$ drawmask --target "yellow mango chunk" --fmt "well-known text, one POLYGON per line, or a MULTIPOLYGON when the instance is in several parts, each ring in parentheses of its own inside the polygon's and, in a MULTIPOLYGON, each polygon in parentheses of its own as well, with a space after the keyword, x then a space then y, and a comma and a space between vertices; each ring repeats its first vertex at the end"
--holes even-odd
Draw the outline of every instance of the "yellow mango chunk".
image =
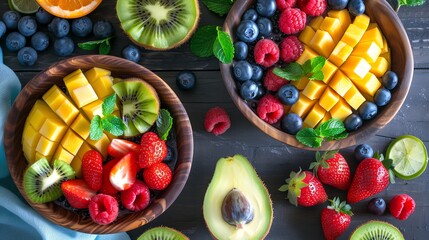
POLYGON ((321 16, 319 16, 310 21, 310 23, 308 25, 312 28, 313 28, 314 31, 318 31, 316 30, 320 29, 320 25, 322 24, 324 18, 321 16))
POLYGON ((306 45, 304 45, 304 50, 300 57, 296 60, 296 62, 302 65, 303 64, 308 60, 314 58, 318 56, 318 54, 308 46, 306 45))
POLYGON ((325 122, 326 122, 332 118, 329 112, 325 112, 325 114, 318 124, 317 127, 318 127, 325 122))
POLYGON ((378 27, 378 24, 374 22, 370 22, 368 26, 367 31, 372 29, 378 27))
POLYGON ((81 167, 82 163, 82 157, 80 156, 75 156, 70 164, 70 166, 74 169, 75 173, 75 176, 78 178, 82 178, 82 171, 81 167))
POLYGON ((320 30, 322 30, 328 32, 336 44, 339 41, 344 33, 342 30, 341 25, 341 23, 339 19, 330 17, 325 17, 322 23, 321 22, 320 30))
POLYGON ((67 129, 67 125, 65 125, 63 121, 58 118, 46 118, 45 122, 42 125, 39 131, 40 134, 50 140, 55 142, 59 142, 62 138, 67 129))
POLYGON ((366 100, 365 98, 355 86, 352 86, 349 90, 344 96, 344 98, 349 105, 354 109, 357 110, 366 100))
POLYGON ((340 21, 342 30, 343 34, 351 23, 351 18, 348 10, 346 9, 342 9, 344 10, 332 10, 328 11, 328 16, 333 18, 337 18, 340 21))
POLYGON ((363 14, 356 16, 354 19, 353 24, 354 24, 365 30, 368 28, 370 21, 370 17, 365 14, 363 14))
POLYGON ((30 147, 34 149, 37 145, 41 136, 41 134, 32 127, 33 126, 29 124, 25 124, 23 131, 23 136, 22 141, 23 145, 24 143, 28 145, 30 147))
POLYGON ((380 82, 375 75, 370 72, 368 72, 365 76, 365 77, 359 80, 353 80, 353 82, 358 88, 362 93, 365 93, 371 96, 374 96, 375 92, 381 87, 381 83, 380 82))
POLYGON ((374 28, 369 29, 365 32, 360 41, 361 42, 375 42, 380 49, 383 49, 384 44, 383 42, 383 38, 381 32, 378 27, 374 27, 374 28))
POLYGON ((73 103, 67 98, 55 112, 67 125, 71 124, 79 113, 79 111, 73 103))
POLYGON ((78 107, 79 108, 81 108, 86 105, 98 99, 98 97, 90 84, 88 84, 81 87, 76 88, 69 92, 69 93, 71 97, 78 107))
POLYGON ((72 122, 79 112, 78 110, 68 97, 65 94, 58 86, 55 85, 49 89, 47 93, 44 94, 43 97, 44 100, 49 106, 66 124, 70 124, 72 122))
POLYGON ((384 52, 386 53, 381 53, 380 56, 381 57, 385 58, 389 64, 388 70, 389 68, 390 70, 391 56, 390 52, 384 52))
POLYGON ((304 127, 313 128, 321 121, 324 116, 326 111, 318 104, 316 103, 306 117, 303 122, 303 125, 304 127))
POLYGON ((69 80, 77 75, 83 74, 82 70, 80 69, 78 69, 70 73, 63 78, 63 81, 69 81, 69 80))
POLYGON ((92 118, 96 115, 98 115, 101 117, 105 116, 102 113, 102 107, 103 101, 99 99, 96 100, 82 107, 83 112, 84 112, 88 119, 94 119, 92 118))
POLYGON ((323 80, 322 81, 327 84, 331 79, 334 74, 337 70, 337 67, 329 61, 327 60, 321 70, 323 72, 324 76, 323 80))
POLYGON ((359 42, 354 49, 351 55, 354 56, 363 57, 369 64, 373 64, 377 59, 381 53, 381 49, 376 43, 372 41, 373 42, 359 42))
POLYGON ((326 58, 328 58, 335 46, 335 42, 328 32, 321 30, 317 30, 311 41, 309 45, 318 53, 326 58))
POLYGON ((63 80, 65 84, 68 91, 71 92, 72 90, 86 85, 89 84, 89 83, 85 76, 81 70, 82 69, 79 69, 63 78, 63 80))
POLYGON ((326 84, 323 83, 323 82, 315 80, 311 81, 309 81, 304 89, 301 93, 311 100, 318 99, 326 88, 326 84))
POLYGON ((110 143, 110 141, 108 137, 103 132, 102 138, 101 138, 98 140, 91 140, 89 137, 87 140, 88 144, 95 149, 101 153, 104 158, 108 157, 107 156, 107 148, 110 143))
POLYGON ((341 71, 337 71, 329 83, 329 86, 338 94, 342 97, 346 94, 346 93, 352 86, 353 85, 349 78, 342 72, 341 71))
POLYGON ((113 83, 113 79, 111 76, 107 75, 99 78, 99 79, 92 83, 91 84, 99 99, 104 99, 104 98, 113 94, 114 94, 114 90, 112 88, 113 83))
POLYGON ((331 117, 334 118, 344 121, 351 113, 352 115, 352 111, 349 105, 342 99, 340 99, 336 105, 330 110, 331 117))
POLYGON ((292 106, 290 110, 290 112, 296 113, 298 115, 302 118, 304 118, 316 101, 308 99, 307 97, 302 94, 300 94, 298 101, 294 104, 292 106))
POLYGON ((53 85, 42 97, 43 99, 54 112, 58 107, 60 107, 62 103, 66 97, 65 93, 56 85, 53 85))
POLYGON ((345 42, 339 41, 329 57, 328 60, 334 64, 339 67, 343 64, 353 51, 353 48, 346 44, 345 42))
POLYGON ((389 47, 389 46, 385 37, 383 35, 383 47, 381 51, 381 54, 385 53, 390 52, 389 47))
POLYGON ((82 143, 83 145, 84 140, 79 136, 71 129, 69 129, 64 136, 61 142, 61 146, 70 153, 74 155, 76 155, 81 147, 82 143))
POLYGON ((24 156, 29 164, 31 164, 35 162, 35 147, 30 146, 25 142, 23 142, 22 145, 22 150, 24 154, 24 156))
POLYGON ((372 73, 377 77, 379 78, 383 76, 387 71, 389 69, 389 65, 390 65, 388 61, 383 57, 378 57, 376 61, 372 64, 370 71, 372 73))
POLYGON ((304 44, 309 45, 309 44, 315 33, 315 30, 309 26, 307 24, 304 29, 300 34, 299 36, 299 40, 304 44))
POLYGON ((352 47, 355 47, 357 43, 358 43, 365 32, 365 29, 363 29, 356 25, 352 24, 350 24, 341 39, 341 41, 345 42, 348 45, 352 47))
POLYGON ((69 164, 71 163, 74 158, 74 155, 70 153, 66 150, 63 147, 59 146, 56 151, 52 158, 52 160, 61 160, 69 164))
POLYGON ((105 76, 109 76, 111 75, 111 71, 106 69, 95 67, 92 68, 84 72, 85 77, 87 78, 88 82, 92 84, 96 82, 100 77, 105 76))
POLYGON ((79 114, 71 125, 70 128, 78 134, 81 138, 86 139, 87 139, 90 133, 90 121, 81 114, 79 114))
POLYGON ((45 121, 46 118, 58 118, 56 115, 48 105, 42 100, 38 99, 33 106, 26 120, 26 124, 31 124, 34 129, 38 131, 41 127, 45 121))
MULTIPOLYGON (((42 135, 37 145, 35 150, 39 153, 44 156, 52 156, 55 152, 56 149, 58 145, 58 142, 51 141, 45 137, 43 136, 42 135)), ((37 156, 36 159, 38 159, 37 156)))
POLYGON ((319 100, 319 105, 325 109, 326 111, 330 111, 334 105, 338 102, 340 97, 339 96, 336 92, 329 87, 328 87, 323 93, 319 100))
POLYGON ((298 90, 302 91, 306 86, 308 84, 309 80, 307 77, 302 77, 300 80, 296 81, 291 81, 291 84, 295 86, 298 90))
POLYGON ((371 66, 364 58, 356 56, 350 56, 346 61, 340 68, 350 79, 358 81, 358 80, 363 78, 369 71, 371 68, 371 66))

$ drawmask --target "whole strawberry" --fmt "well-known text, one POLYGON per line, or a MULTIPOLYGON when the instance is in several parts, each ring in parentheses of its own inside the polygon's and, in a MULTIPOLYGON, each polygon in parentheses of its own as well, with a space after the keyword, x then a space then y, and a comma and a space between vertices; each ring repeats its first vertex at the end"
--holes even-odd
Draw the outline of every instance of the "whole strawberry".
POLYGON ((351 178, 350 169, 344 157, 337 151, 327 151, 321 155, 320 152, 316 152, 316 161, 310 164, 310 169, 312 169, 314 174, 319 178, 322 183, 332 186, 341 190, 347 190, 351 182, 351 178))
POLYGON ((388 170, 379 159, 373 158, 366 158, 359 164, 357 168, 350 187, 348 191, 347 200, 350 203, 355 203, 372 196, 384 190, 388 186, 390 177, 388 170))
POLYGON ((89 150, 83 155, 82 160, 82 175, 84 180, 89 187, 96 191, 97 191, 101 188, 102 184, 102 174, 103 168, 102 164, 103 160, 102 156, 98 151, 94 150, 89 150))
POLYGON ((329 200, 331 204, 327 207, 322 210, 321 217, 321 222, 324 235, 327 240, 334 240, 338 238, 348 227, 350 225, 351 219, 352 214, 350 205, 344 201, 340 203, 340 199, 336 197, 332 200, 329 200))
POLYGON ((154 164, 162 161, 166 157, 168 150, 165 141, 161 140, 156 133, 152 132, 148 132, 142 135, 140 146, 141 145, 140 153, 138 159, 138 163, 141 168, 146 168, 154 164))
POLYGON ((320 204, 327 200, 327 195, 325 191, 321 182, 309 171, 300 171, 296 172, 292 171, 290 174, 290 178, 286 179, 286 184, 281 186, 278 191, 288 191, 287 197, 292 204, 296 206, 298 205, 303 206, 312 206, 320 204))
POLYGON ((143 173, 143 177, 144 181, 149 189, 158 190, 162 190, 168 187, 172 179, 172 172, 168 166, 164 163, 156 163, 145 169, 144 169, 143 173))

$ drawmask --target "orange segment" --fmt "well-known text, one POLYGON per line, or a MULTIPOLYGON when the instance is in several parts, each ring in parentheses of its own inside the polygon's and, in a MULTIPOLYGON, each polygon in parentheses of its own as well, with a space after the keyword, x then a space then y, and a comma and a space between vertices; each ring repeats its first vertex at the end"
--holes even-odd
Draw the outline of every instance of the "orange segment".
POLYGON ((58 17, 71 19, 72 18, 78 18, 84 16, 88 14, 98 7, 102 0, 36 0, 39 5, 48 12, 53 15, 58 17))

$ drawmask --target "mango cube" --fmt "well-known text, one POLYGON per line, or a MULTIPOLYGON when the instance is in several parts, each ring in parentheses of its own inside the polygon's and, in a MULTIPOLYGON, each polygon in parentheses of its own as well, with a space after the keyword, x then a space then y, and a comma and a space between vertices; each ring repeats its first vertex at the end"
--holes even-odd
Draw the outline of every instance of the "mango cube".
POLYGON ((352 111, 349 105, 342 99, 340 99, 336 105, 330 110, 331 117, 334 118, 344 121, 351 113, 352 115, 352 111))
POLYGON ((103 101, 99 99, 96 100, 88 104, 83 107, 82 108, 83 111, 89 119, 94 119, 92 118, 96 115, 100 115, 98 116, 103 117, 102 111, 102 107, 103 101))
POLYGON ((58 143, 66 131, 67 130, 67 126, 65 125, 63 121, 58 118, 46 118, 45 122, 42 125, 39 131, 40 134, 50 140, 58 143))
POLYGON ((339 41, 329 57, 328 60, 337 66, 341 66, 346 60, 349 57, 353 50, 353 48, 341 41, 339 41))
POLYGON ((306 77, 302 77, 300 80, 296 81, 291 81, 291 84, 295 86, 297 89, 301 91, 302 90, 305 88, 309 81, 310 80, 306 77))
POLYGON ((352 47, 355 47, 357 43, 358 43, 365 32, 365 30, 354 24, 350 24, 341 39, 341 41, 345 42, 348 45, 352 47))
POLYGON ((70 81, 71 78, 73 78, 78 75, 83 74, 82 70, 80 69, 78 69, 70 73, 63 78, 63 81, 68 81, 66 82, 70 81))
POLYGON ((32 127, 33 126, 29 124, 25 124, 23 131, 23 135, 22 142, 23 144, 27 144, 29 147, 34 149, 37 145, 41 136, 41 134, 32 127))
POLYGON ((89 84, 89 83, 82 71, 79 69, 63 78, 63 80, 65 84, 68 91, 71 92, 72 90, 86 85, 89 84))
POLYGON ((88 138, 90 131, 90 121, 83 116, 83 114, 79 114, 71 125, 70 128, 78 134, 81 138, 86 139, 88 138))
POLYGON ((92 68, 84 72, 85 77, 87 78, 88 82, 92 84, 96 82, 100 77, 105 76, 109 76, 111 75, 111 71, 106 69, 95 67, 92 68))
POLYGON ((354 49, 351 55, 354 56, 362 57, 370 64, 374 63, 377 59, 379 56, 381 52, 381 48, 374 42, 359 42, 354 49))
POLYGON ((59 146, 54 154, 52 158, 52 160, 61 160, 69 164, 71 163, 75 156, 67 151, 63 147, 59 146))
POLYGON ((341 67, 341 69, 350 79, 358 81, 358 80, 363 78, 369 71, 371 68, 371 66, 364 58, 356 56, 350 56, 346 61, 341 67))
POLYGON ((319 105, 325 109, 326 111, 330 111, 334 105, 338 102, 340 97, 339 96, 336 92, 329 87, 328 87, 323 93, 319 100, 319 105))
POLYGON ((354 24, 365 30, 368 28, 370 21, 370 17, 365 14, 361 14, 357 16, 356 16, 353 22, 353 24, 354 24))
POLYGON ((43 98, 45 101, 49 106, 66 124, 70 124, 72 122, 79 112, 78 110, 70 100, 65 94, 58 86, 55 85, 49 89, 43 96, 43 98))
POLYGON ((383 47, 381 51, 382 54, 388 52, 390 52, 388 44, 386 39, 383 35, 383 47))
POLYGON ((318 127, 325 122, 326 122, 332 118, 329 112, 325 112, 325 114, 323 118, 321 120, 317 126, 318 127))
POLYGON ((62 103, 66 97, 65 93, 56 85, 53 85, 42 97, 43 99, 54 112, 58 107, 60 107, 62 103))
MULTIPOLYGON (((55 152, 56 149, 58 145, 58 142, 51 141, 45 137, 43 136, 42 135, 37 145, 35 150, 39 153, 44 156, 52 156, 55 152)), ((37 156, 36 159, 38 159, 37 156)))
POLYGON ((81 137, 76 134, 72 129, 69 129, 64 136, 61 142, 61 146, 70 153, 74 155, 76 155, 84 141, 81 137))
POLYGON ((38 131, 41 127, 45 121, 46 118, 52 118, 57 119, 58 117, 57 116, 47 104, 42 100, 38 99, 33 106, 26 120, 26 124, 31 124, 34 129, 38 131))
POLYGON ((111 76, 107 75, 105 76, 101 76, 99 79, 92 83, 91 84, 99 99, 104 99, 104 98, 113 94, 114 94, 114 91, 112 87, 113 85, 113 79, 111 76))
POLYGON ((326 111, 318 104, 316 103, 306 117, 303 122, 303 126, 306 127, 313 128, 321 121, 324 116, 326 111))
POLYGON ((98 140, 91 140, 89 137, 87 140, 88 144, 95 149, 101 153, 104 158, 108 157, 107 156, 107 148, 110 143, 110 141, 108 137, 103 132, 102 138, 101 138, 98 140))
POLYGON ((368 72, 365 76, 365 77, 359 80, 353 80, 353 82, 358 88, 362 93, 365 93, 371 96, 374 96, 375 92, 381 87, 381 83, 380 82, 375 75, 370 72, 368 72))
POLYGON ((338 94, 342 97, 346 94, 347 91, 351 88, 353 84, 350 80, 343 72, 339 71, 337 71, 329 83, 329 86, 338 94))
POLYGON ((79 111, 73 103, 67 98, 61 105, 58 109, 55 110, 55 112, 67 125, 71 124, 76 117, 79 113, 79 111))
POLYGON ((351 18, 348 10, 346 9, 342 9, 344 10, 332 10, 328 11, 328 16, 333 18, 337 18, 340 21, 342 30, 343 34, 351 23, 351 18))
POLYGON ((324 18, 321 16, 317 16, 319 17, 316 17, 312 20, 311 21, 309 24, 309 25, 314 31, 318 31, 316 30, 320 29, 320 27, 322 23, 324 18))
POLYGON ((311 40, 309 45, 318 53, 326 58, 328 58, 335 46, 335 43, 333 39, 328 32, 321 30, 317 30, 315 34, 311 40))
POLYGON ((311 81, 309 81, 304 89, 301 93, 311 100, 318 99, 326 88, 326 86, 323 82, 315 80, 311 81))
POLYGON ((357 110, 366 100, 365 98, 355 86, 353 85, 349 90, 344 96, 344 98, 349 105, 354 109, 357 110))
POLYGON ((27 161, 30 164, 34 163, 35 159, 35 148, 30 146, 25 142, 23 142, 22 146, 22 150, 27 161))
POLYGON ((379 78, 383 76, 387 71, 389 69, 389 65, 390 65, 388 61, 383 57, 378 57, 376 61, 372 64, 370 71, 372 73, 377 77, 379 78))
POLYGON ((315 33, 315 29, 314 31, 310 26, 305 26, 304 30, 301 32, 299 36, 299 40, 304 44, 309 45, 309 44, 315 33))
POLYGON ((303 64, 308 60, 314 58, 318 56, 318 54, 308 46, 306 45, 304 45, 304 50, 300 57, 296 60, 296 62, 302 65, 303 64))
POLYGON ((307 97, 302 94, 300 94, 298 101, 294 104, 292 106, 290 110, 290 112, 296 113, 298 115, 302 118, 304 118, 316 101, 308 99, 307 97))
POLYGON ((383 49, 384 44, 383 41, 383 37, 378 27, 373 27, 375 28, 367 29, 367 30, 362 37, 360 41, 361 42, 374 42, 378 45, 380 49, 383 49))
POLYGON ((84 142, 78 152, 75 156, 70 165, 75 171, 76 177, 81 178, 82 176, 82 172, 81 168, 83 155, 88 151, 93 149, 85 142, 84 142))
POLYGON ((78 108, 81 108, 86 105, 98 99, 98 97, 90 84, 86 84, 86 85, 76 88, 69 92, 70 95, 75 103, 77 104, 78 108))
POLYGON ((333 64, 329 61, 327 60, 321 70, 323 73, 324 77, 322 81, 327 84, 331 79, 334 74, 337 70, 338 68, 333 64))
POLYGON ((329 17, 325 17, 322 23, 321 22, 320 30, 322 30, 328 32, 336 44, 339 41, 342 36, 344 32, 342 31, 341 24, 340 20, 336 18, 329 17))

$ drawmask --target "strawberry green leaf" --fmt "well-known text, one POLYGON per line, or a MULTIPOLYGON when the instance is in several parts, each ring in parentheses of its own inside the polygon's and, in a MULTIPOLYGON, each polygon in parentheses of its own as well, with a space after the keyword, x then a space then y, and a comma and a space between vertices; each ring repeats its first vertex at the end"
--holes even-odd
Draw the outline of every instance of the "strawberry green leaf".
POLYGON ((93 140, 98 140, 102 137, 103 133, 103 129, 101 123, 101 118, 99 115, 95 115, 91 121, 90 126, 90 139, 93 140))
POLYGON ((102 106, 102 114, 105 116, 113 113, 116 102, 116 94, 112 94, 104 99, 102 106))
POLYGON ((156 121, 156 129, 159 136, 162 140, 166 140, 171 129, 173 124, 173 119, 170 114, 168 110, 164 109, 161 109, 159 113, 158 117, 156 121))
POLYGON ((278 190, 282 192, 284 192, 288 190, 288 186, 289 185, 285 184, 281 186, 278 190))

